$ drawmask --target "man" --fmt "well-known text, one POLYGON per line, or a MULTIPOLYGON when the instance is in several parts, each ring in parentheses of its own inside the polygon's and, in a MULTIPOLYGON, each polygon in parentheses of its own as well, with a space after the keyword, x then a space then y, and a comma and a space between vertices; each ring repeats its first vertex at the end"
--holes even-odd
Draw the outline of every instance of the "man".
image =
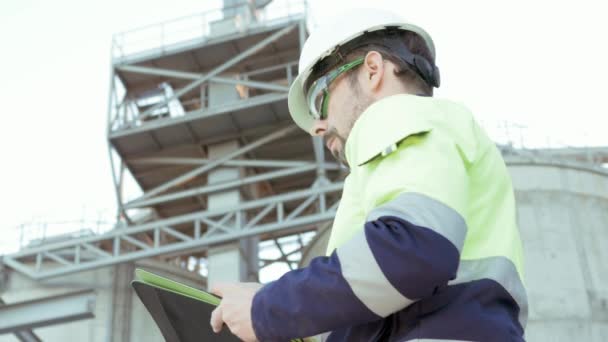
POLYGON ((324 333, 328 341, 402 341, 411 340, 522 341, 527 317, 527 300, 523 280, 522 247, 516 223, 513 189, 503 160, 496 147, 474 120, 469 110, 461 104, 432 97, 434 87, 439 87, 439 72, 435 64, 435 47, 428 33, 391 13, 377 10, 358 10, 336 19, 330 27, 321 27, 311 35, 304 46, 300 60, 300 73, 289 91, 289 108, 294 121, 303 129, 324 138, 333 155, 350 167, 332 229, 326 257, 318 257, 306 268, 289 272, 278 280, 260 288, 258 284, 227 284, 217 286, 214 291, 223 297, 222 303, 213 314, 211 324, 217 332, 225 322, 231 331, 246 341, 281 341, 324 333))

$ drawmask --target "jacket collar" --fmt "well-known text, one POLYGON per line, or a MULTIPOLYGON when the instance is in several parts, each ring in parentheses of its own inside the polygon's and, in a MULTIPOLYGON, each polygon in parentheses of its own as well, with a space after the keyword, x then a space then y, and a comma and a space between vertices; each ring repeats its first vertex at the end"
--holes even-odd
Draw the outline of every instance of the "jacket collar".
POLYGON ((385 156, 393 152, 399 142, 411 135, 429 132, 433 126, 430 113, 438 110, 434 98, 407 94, 400 94, 387 97, 375 102, 368 107, 356 121, 346 142, 345 149, 346 158, 351 168, 363 165, 379 156, 385 156))

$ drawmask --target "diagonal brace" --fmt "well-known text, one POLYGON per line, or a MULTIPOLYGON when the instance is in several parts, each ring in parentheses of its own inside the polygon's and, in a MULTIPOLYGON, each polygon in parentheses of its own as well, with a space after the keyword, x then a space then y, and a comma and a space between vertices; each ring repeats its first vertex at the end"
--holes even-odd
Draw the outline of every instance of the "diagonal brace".
POLYGON ((229 60, 214 69, 197 80, 192 82, 188 85, 177 92, 172 96, 157 104, 149 108, 141 114, 140 119, 145 119, 155 110, 180 97, 195 88, 226 70, 246 58, 256 53, 266 46, 292 31, 295 27, 295 25, 291 25, 277 32, 257 43, 251 47, 229 60))

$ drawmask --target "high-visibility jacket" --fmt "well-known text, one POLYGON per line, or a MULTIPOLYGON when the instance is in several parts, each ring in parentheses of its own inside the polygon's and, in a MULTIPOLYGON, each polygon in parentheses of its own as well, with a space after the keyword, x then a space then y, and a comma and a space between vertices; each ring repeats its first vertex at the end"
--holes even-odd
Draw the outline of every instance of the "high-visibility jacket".
POLYGON ((412 95, 401 94, 385 98, 372 104, 357 120, 346 142, 345 153, 350 169, 330 236, 327 256, 315 258, 308 267, 290 272, 262 288, 254 298, 252 312, 254 330, 261 341, 279 341, 329 332, 328 341, 396 341, 419 340, 522 341, 527 318, 527 298, 523 280, 522 246, 516 222, 514 192, 505 164, 496 146, 482 130, 466 107, 453 101, 412 95))

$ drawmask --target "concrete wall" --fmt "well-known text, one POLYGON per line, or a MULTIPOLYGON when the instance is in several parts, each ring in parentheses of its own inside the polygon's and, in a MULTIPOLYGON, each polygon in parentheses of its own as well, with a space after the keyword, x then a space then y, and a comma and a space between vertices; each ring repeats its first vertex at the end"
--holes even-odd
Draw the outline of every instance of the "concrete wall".
MULTIPOLYGON (((9 273, 7 289, 1 294, 7 304, 71 292, 86 288, 92 288, 96 290, 95 318, 51 327, 36 329, 35 333, 44 341, 76 341, 76 337, 79 341, 96 342, 106 342, 107 326, 106 322, 109 317, 112 297, 112 268, 99 269, 101 270, 84 272, 79 274, 40 282, 34 281, 26 276, 13 271, 9 273)), ((0 342, 13 341, 19 341, 14 335, 0 335, 0 342)))
MULTIPOLYGON (((608 341, 608 172, 573 164, 553 164, 540 161, 529 161, 513 157, 506 159, 515 190, 518 210, 518 221, 524 246, 526 271, 525 280, 529 298, 530 313, 526 334, 527 341, 584 341, 593 342, 608 341)), ((330 231, 326 230, 313 241, 308 250, 303 253, 303 263, 307 264, 312 257, 324 254, 330 231)))
POLYGON ((601 172, 572 165, 556 165, 512 161, 509 167, 516 192, 518 218, 526 255, 526 282, 530 304, 530 316, 527 332, 528 341, 608 341, 608 171, 601 172))
MULTIPOLYGON (((123 342, 132 341, 165 342, 158 328, 139 299, 131 289, 129 284, 133 277, 133 271, 135 267, 141 267, 200 288, 205 286, 204 280, 181 270, 171 268, 153 261, 142 261, 135 264, 131 263, 89 271, 42 281, 34 281, 18 272, 10 271, 6 288, 0 294, 6 303, 11 303, 65 293, 83 289, 92 288, 96 290, 95 318, 33 330, 44 342, 62 341, 97 342, 123 342)), ((15 335, 5 334, 0 336, 0 342, 19 342, 15 335)))

